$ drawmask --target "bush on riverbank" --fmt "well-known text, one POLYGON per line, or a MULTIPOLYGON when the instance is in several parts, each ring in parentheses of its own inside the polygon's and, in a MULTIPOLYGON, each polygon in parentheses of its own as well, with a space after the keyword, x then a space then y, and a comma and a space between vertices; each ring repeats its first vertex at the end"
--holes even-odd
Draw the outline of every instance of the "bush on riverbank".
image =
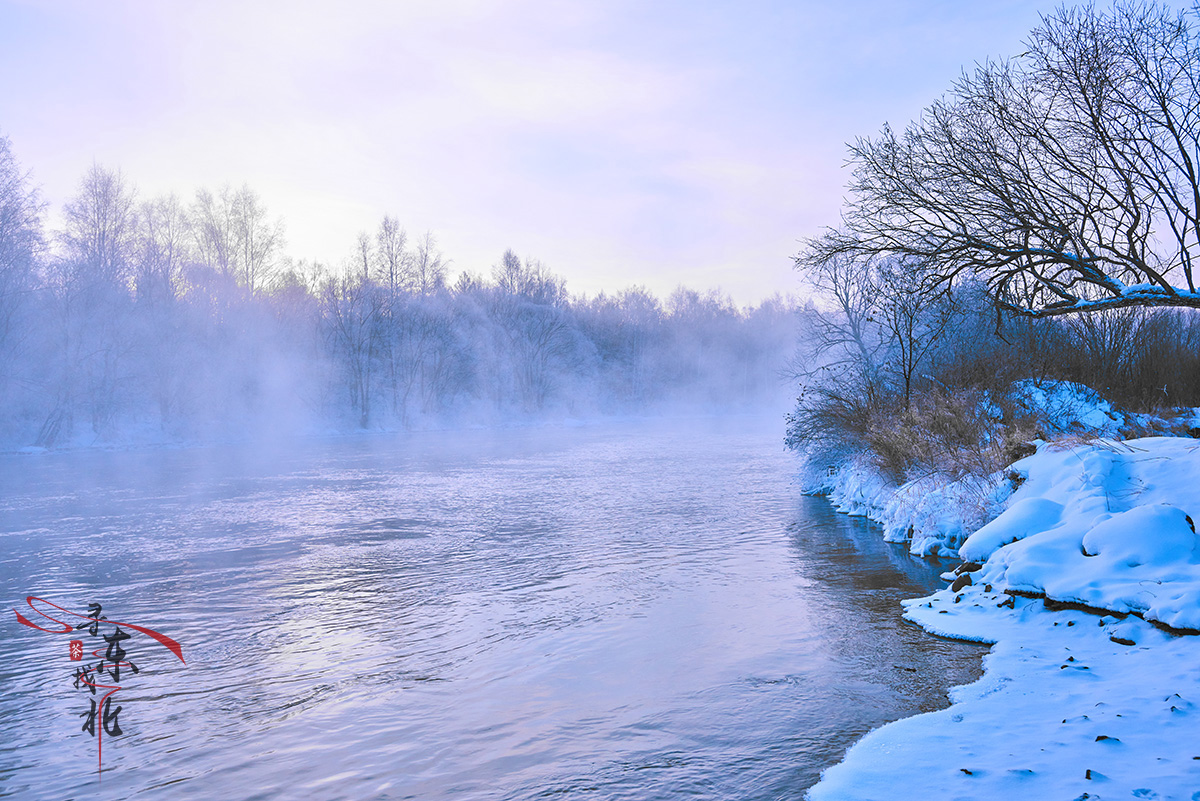
POLYGON ((1033 441, 1066 437, 1188 435, 1195 426, 1190 407, 1200 405, 1200 317, 1194 310, 1121 309, 1072 317, 1031 320, 998 312, 981 286, 966 284, 938 294, 927 291, 919 269, 907 264, 852 265, 839 261, 809 266, 806 275, 824 305, 812 315, 813 334, 793 363, 801 392, 788 419, 786 442, 819 472, 864 459, 893 486, 932 476, 949 483, 970 476, 980 480, 1031 452, 1033 441))

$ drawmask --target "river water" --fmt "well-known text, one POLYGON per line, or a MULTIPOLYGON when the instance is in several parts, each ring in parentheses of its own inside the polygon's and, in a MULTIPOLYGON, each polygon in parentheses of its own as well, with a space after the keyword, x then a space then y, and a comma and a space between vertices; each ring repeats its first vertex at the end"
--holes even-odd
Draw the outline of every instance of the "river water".
POLYGON ((270 446, 0 456, 0 600, 50 629, 23 600, 33 594, 80 613, 97 601, 108 618, 153 629, 179 641, 186 664, 140 632, 122 644, 139 673, 122 672, 118 737, 82 732, 92 695, 73 685, 68 639, 105 649, 101 636, 47 634, 18 624, 10 610, 0 633, 0 797, 39 799, 534 799, 798 799, 856 738, 886 721, 945 706, 945 689, 976 677, 981 649, 933 638, 899 620, 898 600, 934 589, 941 566, 913 559, 864 524, 796 491, 777 420, 738 418, 352 437, 270 446))

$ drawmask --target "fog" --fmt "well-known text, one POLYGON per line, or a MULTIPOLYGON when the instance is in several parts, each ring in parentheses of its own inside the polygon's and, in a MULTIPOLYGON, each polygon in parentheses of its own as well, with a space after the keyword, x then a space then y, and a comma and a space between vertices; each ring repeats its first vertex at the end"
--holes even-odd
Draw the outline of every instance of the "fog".
POLYGON ((10 449, 241 439, 309 433, 479 425, 619 415, 784 407, 782 369, 795 346, 798 312, 795 302, 778 297, 741 309, 719 291, 679 288, 663 299, 636 285, 593 296, 572 295, 562 278, 534 256, 506 250, 493 264, 461 267, 440 251, 435 233, 411 233, 395 218, 369 221, 338 264, 316 263, 287 253, 285 221, 273 216, 250 186, 200 188, 187 195, 144 197, 121 171, 94 165, 81 179, 77 193, 61 208, 62 229, 46 230, 48 211, 4 140, 0 139, 0 424, 0 446, 10 449))

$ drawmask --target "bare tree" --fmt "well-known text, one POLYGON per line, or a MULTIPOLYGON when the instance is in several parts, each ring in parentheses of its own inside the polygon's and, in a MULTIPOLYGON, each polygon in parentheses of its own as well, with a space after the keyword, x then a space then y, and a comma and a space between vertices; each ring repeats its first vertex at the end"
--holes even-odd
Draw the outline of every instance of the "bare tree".
POLYGON ((439 291, 445 287, 447 263, 442 254, 436 247, 436 241, 431 232, 426 232, 418 242, 410 260, 411 285, 416 294, 427 295, 439 291))
POLYGON ((568 299, 565 288, 565 281, 553 273, 539 260, 526 258, 523 263, 513 250, 509 249, 503 255, 501 262, 493 267, 493 277, 502 295, 555 306, 566 304, 568 299))
POLYGON ((411 256, 407 249, 407 235, 395 218, 385 215, 381 221, 375 237, 376 278, 387 290, 392 297, 402 288, 411 256))
POLYGON ((817 296, 825 301, 825 306, 812 314, 813 341, 803 360, 793 364, 796 377, 810 377, 815 369, 853 365, 853 370, 875 371, 878 351, 882 344, 879 328, 873 315, 873 309, 878 299, 880 285, 874 261, 835 254, 824 260, 802 264, 805 277, 817 296))
POLYGON ((196 242, 202 259, 209 267, 246 288, 252 295, 266 286, 276 266, 275 261, 283 245, 283 225, 281 221, 268 219, 267 211, 256 193, 248 185, 236 190, 226 184, 216 196, 206 189, 198 190, 192 212, 196 242))
POLYGON ((499 324, 517 393, 527 410, 542 409, 554 389, 554 368, 556 364, 570 363, 576 354, 576 332, 565 308, 568 299, 564 280, 551 272, 539 261, 527 258, 523 264, 511 249, 505 252, 499 265, 493 268, 497 286, 492 298, 491 315, 499 324))
POLYGON ((359 275, 328 276, 321 286, 319 298, 323 324, 327 338, 345 369, 352 408, 359 413, 359 427, 366 428, 372 420, 372 400, 374 393, 374 370, 376 358, 377 330, 382 299, 377 287, 359 275))
POLYGON ((619 315, 619 333, 624 359, 628 365, 631 397, 641 401, 649 395, 651 378, 647 355, 655 341, 661 337, 660 329, 663 318, 662 306, 658 299, 643 286, 634 286, 621 291, 616 299, 619 315))
POLYGON ((223 276, 233 278, 236 272, 236 253, 233 230, 233 193, 227 184, 216 196, 209 189, 198 189, 192 208, 193 231, 200 258, 203 263, 223 276))
POLYGON ((184 267, 192 258, 192 239, 191 222, 186 208, 175 195, 166 195, 142 203, 139 212, 138 240, 134 261, 134 282, 136 303, 134 324, 140 327, 135 335, 137 343, 137 367, 143 387, 153 399, 158 410, 160 423, 165 427, 174 419, 186 393, 187 377, 196 370, 186 354, 188 350, 184 328, 179 309, 180 294, 184 287, 184 267))
POLYGON ((859 139, 849 148, 854 171, 842 228, 809 241, 797 261, 816 265, 837 256, 857 258, 892 256, 924 264, 934 285, 947 285, 966 272, 984 275, 999 306, 1020 314, 1039 317, 1130 306, 1163 305, 1200 307, 1194 272, 1200 236, 1200 8, 1178 13, 1156 2, 1129 1, 1104 12, 1089 6, 1055 11, 1030 36, 1025 53, 1009 61, 983 63, 899 135, 886 125, 877 139, 859 139))
POLYGON ((184 264, 191 255, 192 230, 187 211, 174 194, 156 198, 142 204, 140 211, 139 241, 135 261, 135 289, 139 299, 146 298, 173 300, 180 289, 184 264))
POLYGON ((134 337, 128 328, 128 309, 132 302, 130 288, 138 238, 138 218, 133 189, 126 186, 121 172, 92 165, 81 182, 77 194, 63 206, 64 228, 58 235, 64 249, 52 265, 52 301, 56 358, 53 369, 47 369, 47 383, 53 398, 37 444, 48 445, 71 428, 75 409, 86 409, 94 433, 101 434, 117 413, 121 398, 131 383, 129 366, 134 337))
POLYGON ((359 275, 360 280, 365 282, 372 280, 372 265, 375 260, 371 239, 366 232, 360 232, 357 238, 353 262, 353 268, 359 275))
MULTIPOLYGON (((21 172, 12 154, 8 139, 0 136, 0 354, 4 354, 13 343, 14 327, 18 311, 33 288, 35 262, 42 249, 41 216, 44 206, 34 189, 30 188, 28 176, 21 172)), ((0 368, 0 384, 6 380, 8 371, 0 368)), ((2 363, 11 364, 7 358, 2 363)))
POLYGON ((957 316, 954 293, 933 293, 928 290, 928 283, 917 268, 898 262, 889 262, 879 266, 878 294, 873 304, 886 336, 887 352, 886 365, 895 375, 901 390, 903 409, 911 408, 915 380, 957 316))
POLYGON ((86 282, 100 282, 115 286, 124 284, 130 277, 137 232, 137 217, 133 190, 127 187, 119 170, 108 170, 94 163, 82 181, 78 192, 63 208, 65 227, 61 235, 71 272, 70 279, 86 282))
POLYGON ((252 294, 263 287, 274 271, 276 257, 283 244, 283 225, 281 221, 268 219, 266 209, 256 193, 246 185, 235 194, 233 203, 234 219, 233 226, 240 270, 239 277, 241 282, 252 294))

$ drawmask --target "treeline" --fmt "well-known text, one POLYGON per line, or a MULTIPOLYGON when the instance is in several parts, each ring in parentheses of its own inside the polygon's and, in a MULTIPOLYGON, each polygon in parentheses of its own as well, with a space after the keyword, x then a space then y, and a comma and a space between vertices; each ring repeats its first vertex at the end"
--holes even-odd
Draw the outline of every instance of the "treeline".
POLYGON ((788 421, 787 444, 821 466, 841 464, 865 454, 885 476, 898 483, 926 475, 986 475, 1027 454, 1031 440, 1072 434, 1069 421, 1044 404, 1057 381, 1081 384, 1123 409, 1155 414, 1161 430, 1141 430, 1130 422, 1126 436, 1188 432, 1194 424, 1189 413, 1172 424, 1175 409, 1200 405, 1200 312, 1191 309, 1119 308, 1066 317, 1032 318, 999 308, 984 284, 968 282, 938 289, 916 263, 892 259, 864 260, 838 257, 799 264, 823 304, 821 310, 803 318, 809 329, 792 368, 802 390, 788 421))
POLYGON ((432 234, 410 238, 395 218, 384 217, 373 233, 363 233, 338 266, 293 260, 285 254, 284 229, 249 187, 198 191, 189 203, 172 196, 140 199, 120 173, 95 166, 62 210, 62 230, 44 230, 45 206, 12 155, 8 140, 0 138, 0 429, 0 443, 45 446, 133 437, 201 438, 254 433, 265 428, 293 430, 399 427, 441 420, 492 422, 516 415, 623 413, 679 402, 722 407, 757 403, 778 391, 780 366, 794 347, 797 310, 779 298, 740 310, 725 296, 680 288, 663 302, 640 287, 592 297, 575 296, 544 264, 506 251, 487 276, 467 270, 453 278, 432 234))

